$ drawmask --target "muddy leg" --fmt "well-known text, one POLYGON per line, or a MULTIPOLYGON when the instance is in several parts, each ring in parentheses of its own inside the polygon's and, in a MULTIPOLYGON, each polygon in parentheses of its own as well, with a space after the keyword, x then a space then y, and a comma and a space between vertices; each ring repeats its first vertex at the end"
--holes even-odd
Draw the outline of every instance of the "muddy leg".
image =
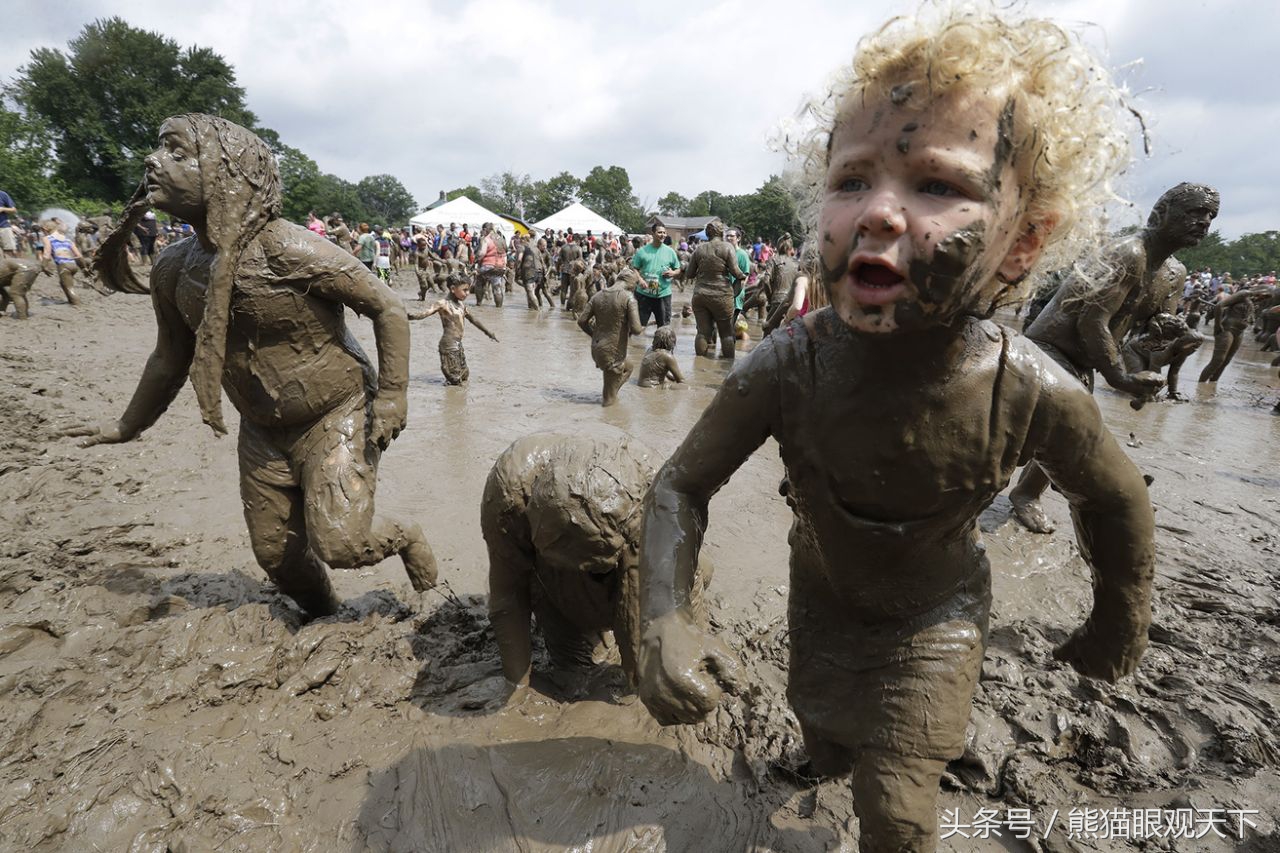
POLYGON ((540 300, 535 298, 535 294, 534 289, 530 282, 526 280, 522 284, 526 296, 527 304, 527 308, 531 310, 537 310, 540 306, 540 300))
POLYGON ((504 303, 506 290, 504 285, 506 278, 498 276, 491 276, 489 284, 494 304, 497 307, 502 307, 504 303))
MULTIPOLYGON (((1237 352, 1242 342, 1243 331, 1226 333, 1231 336, 1221 361, 1211 378, 1211 381, 1218 382, 1226 367, 1230 364, 1237 352)), ((1217 354, 1215 351, 1215 358, 1217 354)))
POLYGON ((694 315, 696 331, 695 344, 695 354, 699 356, 706 356, 711 344, 710 340, 714 327, 713 317, 710 309, 706 303, 706 298, 699 294, 695 294, 691 303, 691 307, 694 315))
POLYGON ((1017 484, 1009 493, 1009 498, 1013 506, 1013 514, 1017 521, 1030 531, 1045 534, 1053 532, 1056 528, 1044 512, 1039 500, 1049 484, 1049 479, 1037 463, 1033 461, 1026 466, 1017 484))
POLYGON ((815 775, 825 778, 839 778, 851 773, 855 765, 853 750, 849 748, 823 738, 817 734, 808 726, 801 722, 800 727, 805 751, 809 758, 810 768, 815 775))
POLYGON ((603 406, 611 406, 617 402, 619 392, 632 374, 633 366, 628 361, 619 371, 609 370, 603 371, 603 387, 602 402, 603 406))
POLYGON ((937 849, 938 837, 937 799, 939 783, 947 762, 892 754, 881 750, 867 749, 858 756, 852 778, 854 808, 860 823, 859 853, 929 853, 937 849))
POLYGON ((726 303, 720 307, 719 315, 716 319, 716 327, 720 342, 721 357, 732 360, 735 356, 735 342, 733 324, 735 310, 732 301, 732 297, 728 297, 726 303))
POLYGON ((434 587, 437 576, 436 561, 419 524, 374 514, 374 496, 380 451, 367 440, 364 408, 338 419, 332 415, 322 424, 330 431, 323 440, 315 442, 308 458, 302 460, 300 480, 305 500, 305 521, 311 546, 319 557, 331 567, 341 569, 371 566, 394 554, 402 558, 405 570, 415 590, 420 591, 434 587))
MULTIPOLYGON (((240 491, 252 549, 256 560, 280 591, 291 598, 312 617, 331 615, 341 604, 333 589, 324 565, 308 545, 301 490, 296 487, 271 485, 269 472, 249 462, 243 450, 244 438, 242 434, 240 491)), ((287 463, 283 473, 287 480, 287 463)))
POLYGON ((76 307, 81 303, 73 288, 75 277, 75 266, 71 264, 59 264, 58 269, 58 275, 60 286, 66 297, 68 304, 76 307))
POLYGON ((498 645, 504 676, 511 684, 519 686, 527 685, 530 673, 532 652, 531 633, 531 585, 534 569, 531 554, 521 549, 512 532, 502 522, 503 510, 508 504, 500 481, 491 474, 486 484, 482 506, 481 525, 489 556, 489 614, 498 645))
POLYGON ((1214 335, 1214 351, 1210 362, 1202 371, 1198 380, 1201 383, 1216 381, 1217 377, 1221 372, 1221 368, 1225 366, 1226 354, 1231 346, 1231 338, 1235 336, 1226 330, 1222 330, 1214 335))

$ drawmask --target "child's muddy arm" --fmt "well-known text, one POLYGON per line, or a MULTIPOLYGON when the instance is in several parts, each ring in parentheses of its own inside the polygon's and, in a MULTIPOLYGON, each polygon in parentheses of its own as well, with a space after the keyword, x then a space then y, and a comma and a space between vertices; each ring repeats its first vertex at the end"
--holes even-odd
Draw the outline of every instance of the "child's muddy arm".
POLYGON ((1113 681, 1134 671, 1146 648, 1151 615, 1151 599, 1154 569, 1154 517, 1145 481, 1104 425, 1096 403, 1088 392, 1063 374, 1043 386, 1032 427, 1036 459, 1069 501, 1081 553, 1092 569, 1094 604, 1088 619, 1055 654, 1086 675, 1113 681))
POLYGON ((665 360, 668 373, 671 379, 677 383, 683 383, 685 380, 679 368, 678 360, 673 355, 668 354, 665 360))
POLYGON ((490 561, 489 578, 490 583, 489 614, 499 649, 504 676, 512 687, 517 689, 528 685, 532 658, 530 585, 533 578, 534 566, 531 558, 505 536, 491 538, 486 536, 490 561))
POLYGON ((577 320, 577 324, 581 330, 590 336, 593 335, 593 326, 592 321, 594 317, 594 308, 592 302, 588 301, 586 306, 577 320))
POLYGON ((478 329, 493 341, 498 342, 499 340, 485 325, 468 310, 466 310, 464 315, 466 320, 472 323, 478 329))
POLYGON ((407 316, 410 321, 422 320, 435 315, 443 308, 442 303, 438 302, 430 307, 420 312, 408 311, 407 316))
POLYGON ((62 435, 82 437, 81 446, 130 441, 155 423, 173 401, 187 380, 195 350, 195 337, 177 308, 175 295, 176 283, 187 252, 163 252, 151 270, 150 291, 157 323, 156 345, 148 359, 135 391, 123 415, 118 421, 99 425, 78 425, 63 431, 62 435))
POLYGON ((634 298, 628 299, 627 314, 627 320, 630 334, 634 336, 642 333, 644 329, 638 314, 638 302, 634 298))
POLYGON ((707 522, 708 502, 734 472, 770 435, 778 406, 776 362, 772 346, 766 343, 757 348, 728 378, 690 433, 657 475, 644 501, 639 566, 642 639, 640 650, 640 699, 662 725, 696 722, 716 707, 723 687, 733 687, 738 667, 730 651, 718 640, 706 635, 696 624, 691 608, 691 591, 697 579, 697 560, 707 522))

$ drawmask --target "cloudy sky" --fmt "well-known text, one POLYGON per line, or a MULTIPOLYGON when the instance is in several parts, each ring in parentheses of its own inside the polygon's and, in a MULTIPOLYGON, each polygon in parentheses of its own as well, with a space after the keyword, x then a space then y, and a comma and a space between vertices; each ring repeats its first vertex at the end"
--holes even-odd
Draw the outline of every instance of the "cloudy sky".
MULTIPOLYGON (((792 0, 784 4, 719 3, 563 4, 526 0, 395 3, 239 2, 139 4, 98 0, 0 0, 4 31, 0 77, 11 78, 36 46, 61 47, 94 18, 116 15, 187 44, 209 46, 231 61, 260 121, 315 159, 323 169, 353 181, 383 171, 398 176, 421 203, 505 169, 543 179, 565 169, 581 177, 595 165, 622 165, 646 207, 672 189, 689 197, 707 188, 726 193, 750 192, 786 163, 768 144, 780 123, 795 115, 804 94, 818 92, 830 71, 848 59, 859 37, 892 15, 916 9, 915 2, 853 3, 848 0, 792 0)), ((1154 152, 1134 165, 1128 195, 1145 210, 1164 188, 1185 179, 1207 182, 1220 188, 1224 204, 1217 225, 1226 237, 1280 228, 1280 96, 1274 44, 1280 39, 1280 5, 1247 0, 1028 0, 1031 11, 1082 27, 1129 83, 1149 120, 1154 152)))

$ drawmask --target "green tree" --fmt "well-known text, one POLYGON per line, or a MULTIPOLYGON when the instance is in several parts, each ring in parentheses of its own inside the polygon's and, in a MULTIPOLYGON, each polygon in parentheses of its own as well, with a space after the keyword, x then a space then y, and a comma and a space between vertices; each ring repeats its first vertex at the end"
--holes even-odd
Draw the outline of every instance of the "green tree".
POLYGON ((325 172, 320 178, 312 206, 319 216, 325 216, 333 212, 340 212, 348 224, 353 225, 363 221, 372 224, 389 224, 376 221, 379 218, 366 208, 360 197, 356 184, 325 172))
POLYGON ((534 190, 534 185, 528 175, 517 175, 509 171, 484 179, 481 183, 483 194, 493 202, 493 211, 524 218, 527 208, 531 207, 534 190))
POLYGON ((356 186, 359 199, 364 207, 380 224, 393 225, 404 224, 418 209, 417 204, 413 197, 398 179, 388 174, 365 177, 356 186))
POLYGON ((690 200, 676 192, 672 191, 663 196, 657 203, 658 212, 665 215, 682 217, 691 215, 689 211, 692 205, 690 200))
POLYGON ((608 167, 595 166, 582 181, 579 196, 582 203, 618 225, 627 232, 643 232, 645 218, 634 195, 628 173, 625 168, 616 165, 608 167))
POLYGON ((49 128, 36 117, 29 118, 0 104, 0 187, 6 191, 24 213, 36 213, 43 207, 68 201, 68 194, 64 185, 54 174, 56 163, 53 157, 53 135, 49 128))
POLYGON ((568 172, 562 172, 549 179, 535 182, 531 188, 531 197, 526 209, 526 219, 531 222, 540 221, 563 209, 576 200, 581 189, 581 181, 568 172))
POLYGON ((1216 271, 1227 269, 1227 261, 1231 247, 1223 239, 1219 231, 1213 230, 1195 247, 1178 251, 1175 256, 1190 271, 1196 271, 1209 267, 1216 271))
POLYGON ((58 155, 57 173, 72 194, 118 201, 128 197, 142 178, 144 157, 155 148, 157 131, 164 118, 189 111, 216 114, 253 129, 257 118, 244 105, 244 90, 236 85, 234 70, 222 57, 206 47, 184 48, 161 34, 135 28, 116 16, 90 23, 68 45, 67 53, 46 47, 33 50, 29 63, 20 70, 10 92, 27 114, 41 118, 52 131, 58 155))
MULTIPOLYGON (((277 161, 281 176, 283 191, 283 201, 282 214, 285 218, 295 222, 304 222, 307 213, 317 207, 317 202, 322 182, 322 174, 316 162, 299 150, 285 145, 277 157, 277 161)), ((321 212, 317 210, 318 215, 324 216, 333 211, 327 210, 321 212)))
POLYGON ((784 232, 797 236, 800 227, 795 200, 778 176, 774 175, 752 194, 738 197, 733 222, 746 230, 748 240, 761 235, 771 240, 777 240, 784 232))

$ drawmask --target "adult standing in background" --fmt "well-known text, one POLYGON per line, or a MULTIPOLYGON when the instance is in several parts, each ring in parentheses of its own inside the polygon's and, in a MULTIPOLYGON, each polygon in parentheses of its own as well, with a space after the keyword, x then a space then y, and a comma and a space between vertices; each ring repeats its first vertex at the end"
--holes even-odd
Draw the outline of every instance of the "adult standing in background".
POLYGON ((671 277, 680 270, 680 261, 674 249, 665 243, 667 232, 663 225, 655 223, 651 229, 651 242, 635 251, 629 265, 638 272, 644 281, 634 289, 642 327, 647 326, 650 316, 656 316, 658 328, 669 325, 671 320, 671 277))

